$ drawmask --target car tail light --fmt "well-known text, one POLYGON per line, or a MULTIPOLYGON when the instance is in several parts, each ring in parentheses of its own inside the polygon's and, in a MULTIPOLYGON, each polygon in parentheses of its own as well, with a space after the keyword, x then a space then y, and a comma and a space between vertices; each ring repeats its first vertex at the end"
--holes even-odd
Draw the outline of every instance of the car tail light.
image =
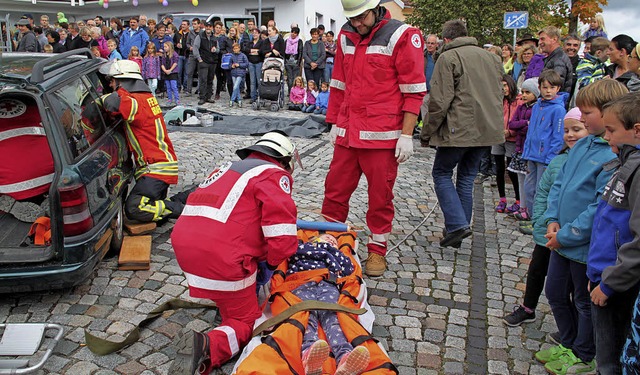
POLYGON ((79 184, 59 189, 60 198, 63 215, 63 231, 65 236, 75 236, 86 232, 92 228, 94 224, 93 219, 89 210, 86 189, 83 184, 79 184))

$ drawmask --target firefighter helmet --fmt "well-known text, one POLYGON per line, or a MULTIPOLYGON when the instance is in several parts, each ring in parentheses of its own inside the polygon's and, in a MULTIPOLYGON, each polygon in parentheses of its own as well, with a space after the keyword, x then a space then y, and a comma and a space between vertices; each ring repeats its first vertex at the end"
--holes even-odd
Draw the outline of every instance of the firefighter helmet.
POLYGON ((355 17, 363 13, 368 10, 376 8, 379 4, 381 0, 341 0, 344 11, 345 16, 348 18, 355 17))
POLYGON ((133 79, 143 80, 140 70, 139 65, 135 61, 129 60, 115 60, 106 63, 100 68, 100 72, 106 75, 106 76, 118 79, 130 78, 133 79))
POLYGON ((292 143, 284 132, 276 130, 264 134, 254 145, 237 150, 236 153, 241 159, 245 159, 247 157, 253 152, 259 152, 282 161, 286 164, 287 168, 290 172, 293 172, 295 162, 302 168, 302 164, 296 146, 292 143))

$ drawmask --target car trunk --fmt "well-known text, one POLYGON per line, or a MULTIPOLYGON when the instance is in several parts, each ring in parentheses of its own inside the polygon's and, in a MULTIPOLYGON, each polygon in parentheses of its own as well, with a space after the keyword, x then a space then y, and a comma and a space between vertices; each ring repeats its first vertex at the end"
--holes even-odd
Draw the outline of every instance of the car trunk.
POLYGON ((48 196, 56 174, 51 150, 41 118, 36 100, 28 96, 9 93, 0 97, 0 264, 3 268, 38 263, 50 264, 56 260, 55 247, 50 240, 51 232, 48 227, 48 213, 52 212, 48 196), (30 236, 30 230, 32 226, 39 229, 37 235, 30 236))

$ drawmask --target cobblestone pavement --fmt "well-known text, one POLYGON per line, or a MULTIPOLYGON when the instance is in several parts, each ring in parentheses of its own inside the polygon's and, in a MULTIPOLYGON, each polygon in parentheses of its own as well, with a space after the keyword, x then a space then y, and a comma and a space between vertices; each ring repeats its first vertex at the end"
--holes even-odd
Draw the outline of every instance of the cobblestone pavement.
MULTIPOLYGON (((474 231, 473 237, 465 240, 460 249, 440 248, 438 244, 444 224, 439 207, 434 210, 436 199, 430 174, 434 150, 417 147, 415 155, 400 166, 395 191, 396 218, 390 242, 397 244, 431 213, 426 222, 388 255, 389 269, 382 277, 367 280, 370 298, 376 317, 373 334, 382 342, 402 374, 543 374, 545 369, 532 358, 534 352, 548 345, 545 335, 556 327, 544 297, 536 321, 518 328, 505 327, 501 319, 522 297, 528 260, 533 244, 530 237, 520 235, 512 218, 492 212, 498 192, 490 184, 476 185, 474 231)), ((152 265, 149 271, 117 271, 117 259, 105 260, 89 279, 71 290, 2 296, 0 303, 0 323, 31 322, 55 322, 65 326, 65 337, 40 374, 166 374, 175 353, 172 342, 183 328, 208 330, 216 313, 202 309, 167 312, 144 330, 138 342, 116 354, 96 357, 84 345, 84 330, 116 340, 121 339, 156 306, 174 297, 188 298, 186 282, 175 260, 169 237, 173 223, 169 223, 157 229, 153 235, 152 265)), ((256 141, 253 137, 175 132, 170 134, 180 159, 181 172, 179 188, 201 181, 217 164, 235 159, 233 150, 256 141)), ((325 136, 315 140, 296 139, 306 169, 295 172, 294 197, 303 218, 315 219, 322 201, 324 180, 333 149, 325 136)), ((350 222, 364 228, 366 203, 366 180, 362 179, 351 201, 350 222)), ((360 232, 359 238, 365 241, 366 233, 360 232)), ((292 116, 286 110, 279 115, 292 116)))

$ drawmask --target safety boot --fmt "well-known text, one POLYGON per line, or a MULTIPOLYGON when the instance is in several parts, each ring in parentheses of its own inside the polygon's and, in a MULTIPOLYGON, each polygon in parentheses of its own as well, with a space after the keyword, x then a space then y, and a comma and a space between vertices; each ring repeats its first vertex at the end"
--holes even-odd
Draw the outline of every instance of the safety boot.
POLYGON ((365 271, 365 275, 374 277, 377 276, 382 276, 386 270, 387 266, 387 262, 385 257, 381 255, 374 253, 369 253, 368 257, 366 261, 365 271))

